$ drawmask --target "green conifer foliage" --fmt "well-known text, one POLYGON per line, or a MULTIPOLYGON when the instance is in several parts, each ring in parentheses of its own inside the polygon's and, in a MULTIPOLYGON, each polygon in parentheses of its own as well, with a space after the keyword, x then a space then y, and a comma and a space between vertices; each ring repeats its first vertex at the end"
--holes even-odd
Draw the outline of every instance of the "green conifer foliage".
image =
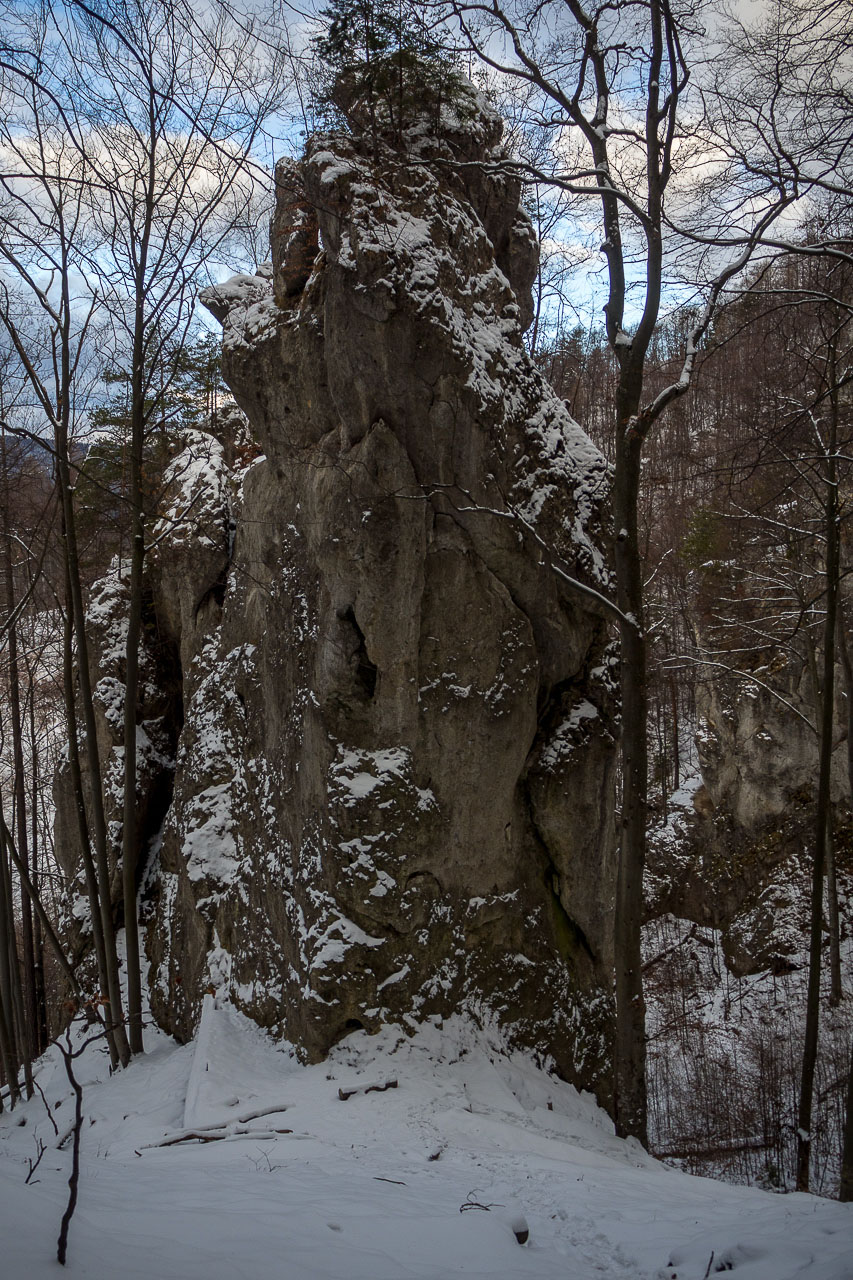
POLYGON ((442 43, 414 9, 400 0, 334 0, 321 13, 327 28, 312 44, 323 65, 317 106, 335 124, 342 118, 354 129, 371 132, 375 145, 380 137, 399 146, 406 129, 423 116, 438 123, 443 105, 460 102, 461 82, 442 43))
MULTIPOLYGON (((89 415, 91 433, 86 450, 78 456, 75 489, 78 529, 89 578, 101 577, 113 556, 127 554, 130 514, 128 502, 130 407, 129 397, 130 377, 126 369, 116 368, 102 371, 105 394, 102 404, 89 415)), ((191 428, 207 429, 215 422, 221 401, 228 398, 221 375, 221 342, 211 333, 177 347, 159 360, 158 369, 148 378, 152 393, 145 401, 147 425, 142 481, 146 513, 151 518, 159 500, 164 469, 181 445, 182 433, 191 428)))

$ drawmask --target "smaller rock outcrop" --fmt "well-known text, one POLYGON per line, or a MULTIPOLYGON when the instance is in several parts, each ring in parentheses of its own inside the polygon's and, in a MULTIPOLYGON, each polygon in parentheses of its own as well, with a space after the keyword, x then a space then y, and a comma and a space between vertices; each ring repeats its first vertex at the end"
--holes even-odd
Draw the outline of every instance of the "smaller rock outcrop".
MULTIPOLYGON (((803 951, 808 931, 811 857, 815 838, 818 744, 807 671, 780 661, 751 679, 722 673, 697 685, 698 730, 696 740, 702 784, 693 795, 692 809, 651 833, 648 875, 650 914, 668 913, 721 929, 727 963, 736 976, 763 970, 785 971, 803 951)), ((846 735, 840 734, 833 754, 832 795, 836 811, 836 854, 841 875, 853 870, 853 842, 846 813, 849 790, 846 735)), ((847 712, 839 698, 838 717, 847 712)))

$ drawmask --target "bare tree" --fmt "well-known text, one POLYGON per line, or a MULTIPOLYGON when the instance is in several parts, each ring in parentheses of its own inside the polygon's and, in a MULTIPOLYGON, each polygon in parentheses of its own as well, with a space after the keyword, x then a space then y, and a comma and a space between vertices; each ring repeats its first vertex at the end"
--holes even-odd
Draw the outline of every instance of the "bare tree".
POLYGON ((782 174, 765 181, 761 201, 753 204, 746 219, 733 219, 730 233, 715 238, 716 253, 699 275, 701 302, 684 337, 680 370, 670 382, 647 394, 646 379, 662 309, 673 246, 686 243, 671 221, 667 203, 676 203, 678 183, 689 163, 699 99, 689 97, 691 43, 699 25, 695 7, 663 0, 585 5, 578 0, 532 5, 520 0, 505 4, 471 0, 450 0, 449 8, 468 48, 500 75, 536 91, 538 119, 550 124, 556 135, 552 164, 547 174, 522 164, 521 171, 597 204, 607 276, 605 319, 606 337, 616 360, 614 490, 616 595, 621 612, 622 760, 621 848, 616 899, 616 989, 615 1106, 617 1131, 646 1139, 644 1016, 640 948, 648 796, 647 697, 647 645, 638 508, 643 450, 650 433, 665 409, 688 390, 701 344, 725 287, 747 265, 755 246, 793 197, 782 174))
POLYGON ((228 5, 213 5, 200 16, 186 0, 91 5, 75 0, 69 5, 20 6, 16 16, 24 39, 8 47, 3 62, 10 113, 4 139, 16 163, 5 179, 3 255, 23 286, 14 294, 7 290, 1 315, 54 436, 53 455, 60 487, 87 767, 91 796, 87 804, 76 742, 76 710, 66 642, 67 711, 72 745, 69 758, 93 918, 95 947, 103 972, 118 1060, 142 1050, 141 983, 136 897, 143 856, 137 809, 137 727, 145 545, 147 444, 154 426, 163 427, 175 359, 192 331, 195 293, 255 198, 256 167, 251 154, 267 115, 279 99, 281 60, 259 43, 256 21, 238 18, 228 5), (87 419, 84 383, 90 369, 96 328, 99 363, 126 378, 128 389, 130 556, 124 711, 124 813, 121 855, 129 1011, 127 1044, 115 950, 108 840, 94 720, 69 442, 73 415, 79 428, 87 419), (29 307, 41 310, 45 331, 36 336, 29 307), (91 867, 87 855, 91 828, 95 857, 91 867))
MULTIPOLYGON (((86 798, 79 770, 75 775, 78 807, 92 825, 95 858, 90 885, 97 887, 90 903, 93 932, 104 940, 97 950, 102 964, 100 980, 114 1023, 109 1039, 113 1062, 127 1061, 129 1053, 124 1028, 110 893, 107 831, 96 729, 72 475, 73 434, 86 404, 84 372, 89 375, 89 340, 97 312, 97 296, 89 289, 88 298, 78 299, 75 291, 88 280, 85 257, 88 246, 87 185, 94 177, 83 143, 83 125, 76 113, 58 103, 54 84, 45 92, 26 68, 19 74, 6 68, 4 141, 8 158, 3 180, 1 255, 20 283, 16 291, 4 283, 0 289, 0 317, 29 386, 38 419, 17 428, 49 453, 55 468, 66 570, 67 604, 76 645, 77 667, 90 787, 86 798), (49 444, 38 427, 44 422, 53 436, 49 444)), ((31 59, 42 49, 50 66, 46 27, 40 23, 29 26, 31 59)), ((73 683, 66 682, 68 724, 76 731, 73 683)), ((71 755, 77 757, 76 736, 71 755)))
POLYGON ((122 861, 130 1046, 133 1053, 142 1052, 140 960, 136 899, 142 857, 137 815, 137 713, 145 547, 144 452, 151 428, 162 416, 170 378, 163 374, 164 356, 185 342, 192 321, 196 287, 208 261, 233 233, 233 224, 254 195, 250 153, 273 101, 276 82, 260 78, 253 33, 236 31, 225 10, 214 11, 213 21, 203 21, 184 0, 158 0, 154 3, 101 4, 96 11, 79 6, 91 20, 64 31, 69 56, 94 77, 94 87, 80 78, 75 86, 76 99, 87 115, 90 149, 97 148, 102 181, 91 189, 93 219, 101 244, 90 260, 117 337, 119 359, 128 365, 131 545, 124 715, 124 798, 122 861))

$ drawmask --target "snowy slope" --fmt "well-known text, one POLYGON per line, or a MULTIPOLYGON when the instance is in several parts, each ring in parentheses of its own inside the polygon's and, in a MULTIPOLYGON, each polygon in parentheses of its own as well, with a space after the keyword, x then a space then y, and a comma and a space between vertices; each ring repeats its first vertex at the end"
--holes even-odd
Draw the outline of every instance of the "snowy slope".
MULTIPOLYGON (((208 997, 197 1041, 182 1048, 150 1029, 146 1057, 110 1079, 104 1051, 96 1044, 78 1061, 77 1076, 85 1085, 80 1200, 70 1231, 68 1276, 134 1279, 435 1280, 456 1275, 504 1280, 540 1277, 581 1280, 698 1280, 728 1269, 742 1280, 853 1279, 853 1208, 802 1195, 776 1196, 696 1178, 662 1167, 634 1144, 616 1140, 608 1118, 591 1102, 520 1055, 506 1055, 482 1033, 458 1023, 422 1029, 413 1040, 388 1029, 375 1037, 354 1033, 323 1064, 306 1067, 228 1006, 208 997), (155 1145, 189 1130, 226 1134, 224 1140, 155 1145), (530 1228, 529 1242, 522 1247, 512 1231, 522 1214, 530 1228), (364 1092, 395 1079, 397 1088, 364 1092)), ((0 1119, 0 1272, 5 1280, 37 1280, 58 1274, 54 1248, 71 1164, 68 1144, 61 1149, 39 1098, 0 1119), (48 1147, 30 1185, 23 1183, 39 1137, 48 1147)), ((62 1138, 73 1118, 73 1098, 55 1048, 42 1060, 38 1077, 62 1138)))

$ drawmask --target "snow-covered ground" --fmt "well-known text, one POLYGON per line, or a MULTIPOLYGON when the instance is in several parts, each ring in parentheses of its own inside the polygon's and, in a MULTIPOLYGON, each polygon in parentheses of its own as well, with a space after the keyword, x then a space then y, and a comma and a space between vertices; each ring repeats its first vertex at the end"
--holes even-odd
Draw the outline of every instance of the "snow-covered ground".
MULTIPOLYGON (((568 1280, 700 1280, 727 1269, 743 1280, 853 1280, 853 1207, 803 1195, 775 1195, 688 1176, 657 1163, 635 1144, 614 1138, 610 1121, 587 1097, 460 1022, 425 1028, 412 1040, 389 1028, 374 1038, 356 1031, 323 1064, 306 1067, 232 1009, 208 996, 199 1036, 184 1047, 149 1029, 147 1055, 110 1079, 103 1047, 93 1044, 77 1062, 76 1075, 85 1086, 80 1199, 69 1233, 68 1276, 158 1280, 436 1280, 459 1275, 505 1280, 533 1277, 568 1280), (217 1138, 161 1145, 190 1131, 217 1138), (530 1227, 527 1244, 515 1239, 521 1218, 530 1227)), ((38 1078, 59 1134, 39 1098, 0 1118, 0 1272, 5 1280, 38 1280, 58 1274, 55 1247, 71 1163, 70 1143, 58 1145, 73 1121, 73 1094, 54 1048, 40 1063, 38 1078), (47 1149, 28 1186, 24 1182, 39 1139, 47 1149)))
MULTIPOLYGON (((797 1117, 809 968, 811 873, 809 849, 787 858, 766 878, 763 890, 732 919, 726 940, 720 930, 659 912, 672 884, 696 875, 697 846, 692 799, 702 782, 692 730, 680 748, 686 771, 680 787, 668 799, 666 817, 651 827, 645 893, 654 915, 643 930, 644 980, 648 1048, 649 1136, 656 1154, 690 1172, 775 1189, 792 1189, 796 1181, 797 1117), (726 966, 727 947, 748 954, 756 938, 780 960, 773 966, 738 977, 726 966)), ((834 1007, 831 997, 829 942, 826 937, 812 1130, 811 1189, 832 1198, 838 1191, 851 1039, 853 1035, 853 878, 846 858, 837 869, 841 931, 840 956, 844 998, 834 1007)))
MULTIPOLYGON (((657 1154, 692 1172, 728 1180, 791 1190, 795 1184, 797 1115, 808 975, 805 928, 800 929, 801 948, 791 956, 792 970, 777 974, 767 970, 737 978, 727 970, 720 931, 664 915, 645 925, 644 940, 648 1051, 647 1064, 651 1141, 657 1154)), ((824 972, 812 1131, 811 1189, 830 1198, 838 1192, 853 1014, 849 975, 853 975, 853 939, 848 935, 842 941, 842 969, 848 993, 837 1008, 831 1006, 829 974, 824 972)), ((807 910, 807 876, 803 873, 799 900, 807 910)), ((778 928, 790 928, 780 911, 778 928)))

